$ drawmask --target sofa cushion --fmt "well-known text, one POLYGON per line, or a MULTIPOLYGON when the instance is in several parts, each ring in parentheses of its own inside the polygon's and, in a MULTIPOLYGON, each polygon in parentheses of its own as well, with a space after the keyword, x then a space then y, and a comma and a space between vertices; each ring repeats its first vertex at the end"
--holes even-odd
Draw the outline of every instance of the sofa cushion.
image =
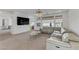
POLYGON ((61 28, 61 33, 63 33, 67 31, 63 28, 61 28))
POLYGON ((54 27, 43 27, 41 30, 41 32, 46 33, 52 33, 54 31, 53 28, 54 27))
POLYGON ((62 36, 62 41, 67 42, 69 42, 69 33, 64 33, 62 36))
POLYGON ((72 33, 70 33, 69 36, 69 40, 75 41, 79 41, 79 37, 72 33))
POLYGON ((51 37, 47 39, 47 42, 52 44, 53 45, 54 44, 66 47, 71 47, 69 43, 63 42, 58 39, 59 38, 53 37, 51 37))
POLYGON ((75 48, 79 48, 79 42, 71 41, 69 42, 73 49, 73 46, 75 48))

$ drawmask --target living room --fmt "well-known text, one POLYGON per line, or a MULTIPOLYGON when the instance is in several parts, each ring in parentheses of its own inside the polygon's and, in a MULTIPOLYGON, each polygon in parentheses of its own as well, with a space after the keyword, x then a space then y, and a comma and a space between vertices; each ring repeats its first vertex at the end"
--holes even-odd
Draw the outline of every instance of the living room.
POLYGON ((78 18, 79 18, 78 16, 79 10, 74 9, 76 10, 70 9, 72 10, 66 9, 4 9, 0 10, 0 49, 5 50, 51 50, 56 49, 54 50, 59 49, 57 50, 64 49, 79 49, 78 40, 79 42, 78 34, 79 36, 78 28, 79 30, 78 25, 78 18), (69 37, 69 36, 73 36, 75 39, 75 40, 69 37), (63 33, 67 33, 65 34, 63 36, 63 33), (71 43, 68 42, 72 41, 71 42, 71 43), (74 34, 70 34, 71 33, 72 33, 74 34), (73 42, 76 41, 78 42, 73 42), (70 39, 72 40, 69 40, 70 39), (72 46, 74 47, 71 47, 72 46))

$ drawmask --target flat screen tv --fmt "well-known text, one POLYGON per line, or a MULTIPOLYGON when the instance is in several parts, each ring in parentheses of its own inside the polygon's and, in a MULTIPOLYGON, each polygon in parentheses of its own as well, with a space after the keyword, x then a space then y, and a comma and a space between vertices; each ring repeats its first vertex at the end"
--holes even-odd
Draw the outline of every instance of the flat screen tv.
POLYGON ((29 25, 29 18, 21 17, 17 17, 17 25, 29 25))

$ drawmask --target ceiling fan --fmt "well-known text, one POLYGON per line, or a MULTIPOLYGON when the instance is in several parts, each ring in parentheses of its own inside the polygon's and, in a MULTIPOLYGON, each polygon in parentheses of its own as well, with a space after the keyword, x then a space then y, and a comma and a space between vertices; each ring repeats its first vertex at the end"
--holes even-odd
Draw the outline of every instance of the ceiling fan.
POLYGON ((34 15, 38 17, 42 17, 44 14, 42 10, 41 9, 37 9, 34 15))

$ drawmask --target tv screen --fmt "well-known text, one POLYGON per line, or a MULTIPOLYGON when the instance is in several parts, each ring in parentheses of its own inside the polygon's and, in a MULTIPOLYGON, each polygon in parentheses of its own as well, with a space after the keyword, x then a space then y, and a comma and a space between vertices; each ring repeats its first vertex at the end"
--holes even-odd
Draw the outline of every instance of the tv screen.
POLYGON ((17 17, 17 25, 28 25, 29 23, 29 18, 19 17, 17 17))

